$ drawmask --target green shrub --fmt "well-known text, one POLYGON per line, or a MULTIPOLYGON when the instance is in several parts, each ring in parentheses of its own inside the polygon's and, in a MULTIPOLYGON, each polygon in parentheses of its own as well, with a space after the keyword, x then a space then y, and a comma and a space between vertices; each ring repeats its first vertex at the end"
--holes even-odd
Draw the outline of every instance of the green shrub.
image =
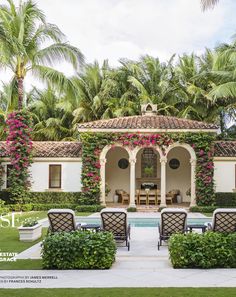
POLYGON ((215 204, 221 207, 235 207, 236 205, 236 192, 217 192, 215 195, 215 204))
POLYGON ((5 215, 10 212, 10 209, 7 207, 0 207, 0 216, 3 215, 5 215))
POLYGON ((172 235, 169 241, 169 250, 171 262, 174 268, 236 268, 236 234, 223 234, 215 232, 207 232, 202 234, 197 233, 179 234, 172 235))
POLYGON ((11 211, 15 211, 17 212, 22 211, 27 212, 33 210, 33 205, 31 204, 8 204, 7 206, 11 211))
POLYGON ((81 204, 80 202, 81 196, 81 192, 30 192, 29 194, 29 198, 31 203, 40 204, 61 204, 59 203, 68 204, 81 204))
POLYGON ((9 191, 7 190, 3 190, 1 191, 0 192, 0 199, 4 201, 5 201, 6 204, 10 204, 11 202, 11 195, 9 191))
POLYGON ((110 268, 115 260, 116 246, 113 236, 110 232, 96 232, 98 233, 87 231, 77 231, 69 233, 63 232, 53 234, 46 237, 42 244, 42 264, 44 269, 106 269, 110 268))
POLYGON ((80 205, 75 207, 76 211, 81 212, 99 212, 104 208, 106 207, 99 205, 80 205))
MULTIPOLYGON (((85 196, 80 192, 53 192, 47 191, 49 192, 27 192, 24 201, 25 204, 31 203, 36 204, 61 204, 59 203, 66 204, 87 205, 94 205, 95 203, 85 196)), ((11 195, 8 190, 2 190, 4 191, 0 191, 0 199, 4 200, 7 204, 11 204, 11 195)))
POLYGON ((135 207, 128 207, 127 210, 127 212, 136 212, 137 210, 137 208, 135 207))
POLYGON ((70 209, 75 210, 75 209, 77 206, 77 204, 32 204, 33 210, 36 211, 47 211, 47 210, 56 208, 57 209, 65 209, 63 208, 70 209))
POLYGON ((197 212, 210 213, 214 211, 216 209, 220 207, 218 206, 194 206, 189 208, 190 212, 197 212))

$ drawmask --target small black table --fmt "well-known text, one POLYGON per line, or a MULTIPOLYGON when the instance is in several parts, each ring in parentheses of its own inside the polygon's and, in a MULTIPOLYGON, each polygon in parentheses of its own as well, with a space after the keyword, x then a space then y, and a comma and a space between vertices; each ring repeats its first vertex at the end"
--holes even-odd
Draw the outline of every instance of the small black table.
POLYGON ((188 227, 187 228, 191 233, 193 229, 201 229, 203 234, 206 230, 207 228, 207 226, 203 224, 190 224, 186 226, 188 227))
POLYGON ((83 230, 95 230, 96 232, 100 231, 101 227, 99 224, 84 224, 86 225, 82 225, 81 228, 83 230))

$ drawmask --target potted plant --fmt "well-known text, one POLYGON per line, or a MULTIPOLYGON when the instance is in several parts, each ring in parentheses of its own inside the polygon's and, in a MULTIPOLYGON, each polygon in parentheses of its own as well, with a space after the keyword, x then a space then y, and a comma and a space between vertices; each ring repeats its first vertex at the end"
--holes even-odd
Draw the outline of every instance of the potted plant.
POLYGON ((22 226, 21 226, 18 228, 20 241, 34 241, 41 237, 42 233, 42 225, 38 223, 37 219, 33 218, 28 218, 23 221, 22 226))
POLYGON ((189 198, 191 195, 191 188, 190 188, 186 191, 186 194, 189 198))
POLYGON ((146 166, 144 169, 144 172, 147 177, 149 177, 153 176, 153 168, 151 165, 150 167, 146 166))

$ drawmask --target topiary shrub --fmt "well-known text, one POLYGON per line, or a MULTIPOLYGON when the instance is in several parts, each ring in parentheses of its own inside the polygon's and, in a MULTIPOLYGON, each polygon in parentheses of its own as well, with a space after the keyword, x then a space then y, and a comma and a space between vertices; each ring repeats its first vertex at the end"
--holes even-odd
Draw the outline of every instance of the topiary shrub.
POLYGON ((135 207, 128 207, 127 210, 127 212, 137 212, 137 208, 135 207))
POLYGON ((87 231, 76 231, 74 232, 61 232, 49 235, 45 238, 42 244, 42 265, 44 269, 109 269, 115 261, 116 245, 113 236, 110 232, 96 232, 98 233, 87 231))
POLYGON ((169 249, 170 259, 172 264, 174 268, 236 268, 236 233, 232 234, 225 234, 214 232, 208 232, 201 234, 197 233, 179 234, 173 234, 169 240, 169 249))

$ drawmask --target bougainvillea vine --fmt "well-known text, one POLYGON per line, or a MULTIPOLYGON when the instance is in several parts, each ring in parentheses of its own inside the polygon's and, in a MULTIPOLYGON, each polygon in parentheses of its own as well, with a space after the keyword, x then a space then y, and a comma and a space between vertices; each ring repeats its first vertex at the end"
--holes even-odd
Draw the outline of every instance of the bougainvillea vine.
POLYGON ((18 111, 10 113, 6 121, 7 125, 7 138, 6 142, 7 146, 7 155, 9 156, 12 167, 9 178, 10 189, 11 196, 14 203, 21 203, 25 202, 26 194, 29 188, 30 184, 29 177, 30 179, 29 168, 32 162, 32 142, 30 134, 31 134, 31 118, 28 112, 24 111, 18 111))
POLYGON ((196 197, 198 205, 212 205, 214 202, 214 180, 213 178, 214 172, 213 153, 212 146, 215 135, 210 133, 171 133, 149 134, 145 134, 137 133, 133 134, 127 133, 81 133, 80 137, 83 144, 83 151, 82 156, 83 162, 82 175, 82 179, 84 198, 84 202, 88 204, 97 203, 99 202, 100 194, 100 154, 103 148, 107 145, 115 146, 117 144, 130 147, 132 149, 137 146, 141 147, 158 146, 164 153, 166 148, 174 142, 186 143, 192 146, 195 151, 197 157, 196 172, 196 197))

